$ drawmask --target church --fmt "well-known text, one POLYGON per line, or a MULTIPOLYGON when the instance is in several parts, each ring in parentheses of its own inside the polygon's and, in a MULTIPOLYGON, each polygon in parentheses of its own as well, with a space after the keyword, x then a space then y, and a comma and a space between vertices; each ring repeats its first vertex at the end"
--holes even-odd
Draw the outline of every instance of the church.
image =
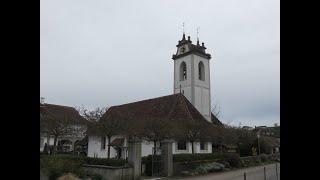
MULTIPOLYGON (((195 122, 198 126, 195 128, 204 128, 212 126, 223 127, 223 124, 211 112, 211 96, 210 73, 210 63, 211 55, 206 52, 206 48, 202 42, 200 46, 198 38, 196 44, 193 44, 189 35, 186 39, 185 33, 183 33, 182 39, 178 41, 176 53, 172 57, 174 64, 174 86, 172 95, 154 98, 111 107, 105 113, 100 121, 107 119, 113 119, 126 122, 123 124, 137 128, 133 130, 139 132, 148 131, 144 125, 148 123, 148 120, 158 120, 164 123, 173 125, 169 128, 174 132, 178 132, 181 128, 183 124, 185 126, 190 122, 195 122)), ((125 133, 112 136, 109 141, 107 136, 94 132, 88 131, 88 157, 95 157, 104 158, 109 157, 127 158, 128 137, 125 133)), ((212 153, 212 143, 209 141, 199 141, 191 142, 187 140, 183 140, 179 141, 175 140, 172 145, 172 154, 187 153, 212 153)), ((153 142, 147 139, 143 139, 141 145, 141 156, 147 156, 157 152, 157 147, 161 146, 161 142, 153 142)))

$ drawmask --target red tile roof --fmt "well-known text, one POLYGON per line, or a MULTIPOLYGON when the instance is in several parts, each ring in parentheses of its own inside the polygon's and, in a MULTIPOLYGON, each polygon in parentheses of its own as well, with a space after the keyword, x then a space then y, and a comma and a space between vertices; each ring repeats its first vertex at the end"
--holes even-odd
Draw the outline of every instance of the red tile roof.
POLYGON ((203 127, 213 126, 214 124, 207 121, 201 114, 187 99, 183 94, 176 94, 145 100, 126 104, 115 106, 110 107, 106 113, 103 116, 101 120, 102 122, 111 117, 120 120, 124 120, 128 126, 132 127, 136 127, 137 131, 143 127, 145 120, 152 119, 161 119, 165 121, 174 125, 174 130, 178 130, 181 126, 189 122, 194 122, 199 124, 203 127))
POLYGON ((40 114, 45 116, 49 116, 50 118, 59 119, 67 119, 76 124, 86 123, 87 122, 86 119, 81 116, 75 108, 66 106, 51 104, 40 104, 40 114))

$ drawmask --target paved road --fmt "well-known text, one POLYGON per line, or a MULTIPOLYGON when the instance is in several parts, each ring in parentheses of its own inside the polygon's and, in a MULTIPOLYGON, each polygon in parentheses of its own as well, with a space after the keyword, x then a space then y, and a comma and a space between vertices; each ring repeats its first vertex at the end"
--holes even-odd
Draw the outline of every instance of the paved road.
MULTIPOLYGON (((268 165, 255 167, 237 170, 235 171, 226 172, 210 174, 203 176, 186 177, 172 178, 165 178, 162 180, 176 180, 180 179, 193 180, 244 180, 244 172, 246 172, 246 180, 264 180, 264 167, 266 167, 266 180, 277 180, 276 171, 276 164, 270 164, 268 165)), ((277 164, 278 170, 278 180, 280 180, 280 163, 277 164)))

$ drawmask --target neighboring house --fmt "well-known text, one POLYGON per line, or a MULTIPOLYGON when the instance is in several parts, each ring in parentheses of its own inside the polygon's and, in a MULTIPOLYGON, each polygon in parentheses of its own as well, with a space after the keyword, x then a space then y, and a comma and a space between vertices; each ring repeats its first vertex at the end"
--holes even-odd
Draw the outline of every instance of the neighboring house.
MULTIPOLYGON (((44 150, 45 145, 50 146, 54 146, 54 136, 48 132, 47 124, 50 120, 54 120, 56 122, 61 121, 68 121, 70 125, 67 126, 70 127, 70 133, 66 133, 58 136, 57 143, 58 151, 67 152, 73 151, 79 141, 83 144, 83 140, 85 136, 84 132, 86 131, 86 126, 87 120, 82 117, 75 108, 71 107, 51 104, 40 104, 40 153, 44 150)), ((62 123, 61 126, 65 126, 62 123)))
POLYGON ((253 130, 255 128, 248 126, 243 126, 242 129, 247 130, 253 130))
POLYGON ((260 137, 264 137, 268 142, 271 146, 270 151, 269 153, 271 154, 276 153, 280 153, 280 126, 271 127, 263 126, 258 126, 253 129, 253 131, 256 135, 260 135, 260 137))
POLYGON ((271 127, 263 126, 257 126, 259 127, 255 127, 253 130, 256 134, 260 134, 261 136, 265 136, 277 138, 280 138, 280 126, 271 127))
MULTIPOLYGON (((173 130, 179 131, 181 125, 192 119, 205 126, 218 126, 223 127, 223 125, 211 112, 211 96, 210 73, 210 63, 211 55, 205 52, 206 48, 202 42, 201 46, 198 39, 196 44, 193 45, 189 35, 187 40, 184 33, 182 39, 178 42, 176 54, 172 56, 174 63, 174 80, 173 95, 166 96, 112 107, 106 112, 104 116, 109 116, 113 115, 120 120, 127 119, 128 126, 134 126, 140 123, 140 125, 144 123, 143 119, 161 118, 171 122, 174 122, 175 126, 173 130)), ((107 157, 107 138, 93 133, 88 135, 88 156, 93 157, 107 157)), ((119 157, 119 153, 125 158, 127 144, 127 137, 124 135, 119 135, 111 139, 111 145, 115 140, 118 144, 118 148, 111 148, 110 153, 111 157, 119 157)), ((173 154, 184 153, 192 153, 192 145, 189 141, 173 142, 173 154)), ((194 153, 212 153, 212 147, 211 142, 194 142, 194 153)), ((153 142, 142 141, 142 156, 146 156, 152 154, 153 142)))

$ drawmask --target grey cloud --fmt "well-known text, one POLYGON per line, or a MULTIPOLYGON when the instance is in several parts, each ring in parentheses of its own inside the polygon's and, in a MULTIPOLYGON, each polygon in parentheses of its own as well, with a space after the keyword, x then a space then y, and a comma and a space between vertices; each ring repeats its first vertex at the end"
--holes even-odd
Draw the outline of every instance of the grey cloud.
POLYGON ((208 51, 214 56, 211 62, 211 71, 212 101, 220 103, 222 110, 222 121, 226 122, 231 119, 235 125, 240 121, 250 125, 279 122, 280 64, 280 13, 278 0, 203 0, 199 1, 191 0, 134 1, 124 0, 115 1, 97 0, 92 1, 82 0, 41 0, 41 55, 40 84, 41 96, 46 97, 47 102, 75 106, 84 105, 89 107, 114 105, 171 94, 173 86, 173 64, 171 57, 176 50, 175 46, 182 35, 182 22, 186 23, 186 33, 191 36, 192 41, 196 41, 196 28, 200 27, 200 41, 204 41, 208 51))

